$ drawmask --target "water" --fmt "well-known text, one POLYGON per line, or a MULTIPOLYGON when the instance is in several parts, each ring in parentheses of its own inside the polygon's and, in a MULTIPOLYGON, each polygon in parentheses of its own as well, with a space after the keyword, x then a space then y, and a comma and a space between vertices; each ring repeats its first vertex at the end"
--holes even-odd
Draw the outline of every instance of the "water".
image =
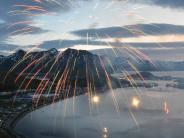
MULTIPOLYGON (((20 134, 29 138, 71 138, 75 137, 82 138, 101 138, 105 137, 118 138, 126 137, 133 138, 138 138, 135 136, 139 136, 140 138, 149 137, 153 137, 162 136, 162 138, 168 138, 169 134, 171 136, 178 134, 176 130, 181 130, 176 126, 182 127, 184 123, 184 107, 183 109, 184 101, 183 102, 184 96, 182 90, 176 89, 174 93, 168 92, 164 88, 161 90, 165 92, 156 92, 149 89, 142 89, 142 92, 137 92, 132 88, 128 88, 124 89, 116 89, 114 92, 117 101, 118 107, 114 104, 112 93, 111 91, 98 95, 100 99, 98 103, 93 103, 93 107, 89 108, 88 96, 86 95, 81 96, 77 97, 74 103, 72 98, 65 101, 61 101, 57 103, 47 106, 32 112, 28 114, 19 121, 15 127, 15 131, 20 134), (130 105, 132 97, 136 97, 135 96, 139 98, 141 102, 139 109, 133 109, 130 105), (169 109, 169 113, 167 115, 164 111, 164 102, 167 101, 167 105, 169 109), (104 128, 106 128, 108 132, 104 132, 104 128), (131 108, 131 113, 129 112, 129 108, 131 108), (168 131, 172 128, 173 131, 168 131), (152 130, 154 127, 154 134, 152 130), (162 129, 164 130, 162 135, 162 129), (169 125, 171 127, 166 127, 169 125), (156 121, 157 123, 153 123, 156 121), (181 121, 174 121, 179 120, 181 121)), ((184 131, 180 131, 180 136, 184 135, 184 131)))

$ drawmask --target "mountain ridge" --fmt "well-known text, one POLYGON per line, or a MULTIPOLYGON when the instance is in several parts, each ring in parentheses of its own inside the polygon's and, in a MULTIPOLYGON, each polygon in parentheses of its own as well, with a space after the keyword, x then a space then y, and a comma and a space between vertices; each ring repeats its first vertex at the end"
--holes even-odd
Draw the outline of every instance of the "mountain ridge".
POLYGON ((3 58, 5 59, 0 59, 0 70, 7 72, 2 75, 1 80, 6 79, 5 83, 11 82, 13 84, 20 85, 21 89, 28 88, 33 89, 33 85, 36 89, 42 79, 46 79, 50 81, 50 82, 54 82, 53 89, 57 87, 60 88, 62 87, 64 89, 70 85, 72 87, 78 86, 79 87, 92 87, 90 88, 101 87, 107 85, 107 78, 108 78, 107 74, 106 65, 103 58, 97 55, 91 53, 85 50, 80 50, 70 49, 70 48, 60 53, 57 49, 53 48, 47 51, 35 52, 26 52, 22 50, 19 50, 11 55, 3 58), (26 85, 34 75, 35 82, 30 87, 26 87, 26 85), (36 79, 38 78, 43 78, 40 80, 36 79))

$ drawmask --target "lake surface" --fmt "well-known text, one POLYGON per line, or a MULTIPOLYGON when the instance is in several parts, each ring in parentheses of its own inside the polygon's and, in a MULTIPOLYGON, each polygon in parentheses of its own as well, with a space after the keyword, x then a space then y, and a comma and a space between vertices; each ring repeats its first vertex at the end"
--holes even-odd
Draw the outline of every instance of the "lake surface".
POLYGON ((88 95, 78 96, 75 100, 72 98, 47 106, 32 112, 28 114, 24 117, 16 124, 15 129, 16 132, 28 138, 97 138, 143 138, 154 138, 158 137, 162 138, 179 137, 183 138, 184 134, 184 114, 184 94, 182 90, 177 89, 173 90, 175 92, 167 92, 168 88, 161 91, 156 92, 152 89, 148 89, 144 88, 136 90, 132 88, 128 88, 124 89, 117 89, 113 91, 109 91, 98 95, 99 101, 98 103, 90 102, 93 105, 89 106, 89 100, 88 95), (133 98, 136 98, 140 100, 140 104, 138 108, 132 107, 131 103, 133 98), (165 113, 165 108, 169 110, 165 113))

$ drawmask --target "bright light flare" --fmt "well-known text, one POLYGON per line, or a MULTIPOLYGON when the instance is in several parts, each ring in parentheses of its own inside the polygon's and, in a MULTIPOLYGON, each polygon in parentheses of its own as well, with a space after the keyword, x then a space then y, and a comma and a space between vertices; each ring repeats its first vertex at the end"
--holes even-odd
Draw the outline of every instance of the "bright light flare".
POLYGON ((107 135, 105 134, 102 136, 105 138, 107 138, 107 135))
POLYGON ((106 134, 108 131, 108 130, 105 126, 104 131, 106 134))
POLYGON ((99 96, 94 96, 92 99, 93 102, 95 103, 99 103, 100 99, 99 96))
POLYGON ((169 114, 170 111, 168 105, 166 101, 164 103, 164 112, 167 114, 169 114))
POLYGON ((141 103, 139 99, 137 97, 133 97, 131 102, 131 106, 134 108, 136 108, 136 109, 140 107, 140 103, 141 103))

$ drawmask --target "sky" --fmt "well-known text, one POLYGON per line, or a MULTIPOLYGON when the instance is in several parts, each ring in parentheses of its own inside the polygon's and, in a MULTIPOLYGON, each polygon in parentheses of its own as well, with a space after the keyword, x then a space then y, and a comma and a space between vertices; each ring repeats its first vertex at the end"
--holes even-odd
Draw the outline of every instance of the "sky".
POLYGON ((0 54, 10 54, 18 49, 31 50, 46 50, 54 47, 60 50, 63 50, 69 47, 79 49, 92 50, 116 47, 121 47, 127 44, 138 49, 143 49, 148 51, 149 49, 164 53, 173 60, 184 60, 184 56, 176 56, 179 52, 184 51, 184 22, 183 18, 184 12, 184 0, 174 0, 176 1, 168 0, 1 0, 0 3, 1 6, 0 11, 0 54))

